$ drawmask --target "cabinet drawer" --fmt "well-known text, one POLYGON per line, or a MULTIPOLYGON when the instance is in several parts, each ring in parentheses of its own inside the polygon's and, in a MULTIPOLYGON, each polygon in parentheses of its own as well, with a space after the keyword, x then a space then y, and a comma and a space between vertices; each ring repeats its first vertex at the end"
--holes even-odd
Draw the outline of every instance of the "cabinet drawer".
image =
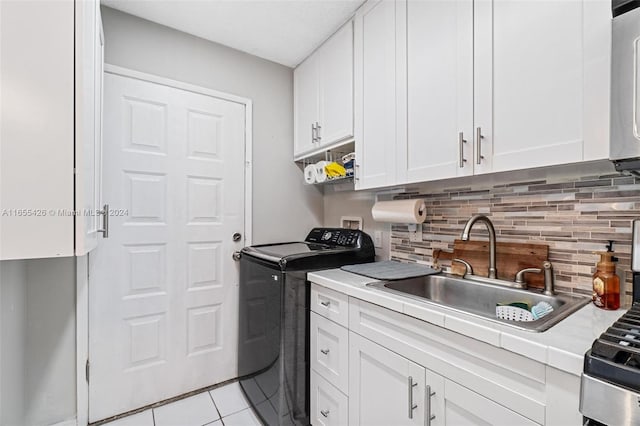
POLYGON ((311 367, 314 370, 339 389, 346 394, 348 393, 348 330, 345 328, 325 318, 314 313, 311 313, 311 367))
POLYGON ((312 283, 311 296, 311 311, 315 312, 345 327, 348 326, 349 315, 348 311, 349 305, 347 295, 312 283))
POLYGON ((310 391, 311 395, 311 407, 310 420, 312 425, 317 426, 321 425, 325 426, 348 425, 348 398, 315 371, 311 371, 311 387, 310 391))

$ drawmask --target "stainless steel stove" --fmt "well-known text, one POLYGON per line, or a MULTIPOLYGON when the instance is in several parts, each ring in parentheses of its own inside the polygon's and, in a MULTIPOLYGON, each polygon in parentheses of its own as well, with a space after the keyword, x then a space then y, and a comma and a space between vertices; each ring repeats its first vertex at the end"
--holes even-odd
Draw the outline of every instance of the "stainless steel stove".
POLYGON ((581 383, 580 410, 585 418, 585 425, 640 425, 640 220, 634 220, 633 227, 632 260, 633 282, 633 306, 623 315, 594 342, 591 349, 586 353, 584 361, 584 370, 581 383))

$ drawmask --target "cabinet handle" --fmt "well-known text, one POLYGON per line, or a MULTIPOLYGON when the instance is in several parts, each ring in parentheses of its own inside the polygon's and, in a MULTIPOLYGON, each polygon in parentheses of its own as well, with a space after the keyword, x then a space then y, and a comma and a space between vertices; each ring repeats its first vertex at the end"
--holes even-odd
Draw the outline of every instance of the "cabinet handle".
POLYGON ((426 422, 426 426, 430 426, 432 419, 433 421, 436 417, 437 416, 431 414, 431 398, 436 394, 435 392, 431 392, 431 387, 432 386, 428 385, 426 387, 425 402, 426 422))
POLYGON ((328 418, 330 411, 328 410, 321 410, 320 412, 322 416, 325 416, 323 417, 328 418))
POLYGON ((312 123, 311 126, 312 144, 316 143, 317 142, 316 133, 316 127, 315 123, 312 123))
POLYGON ((105 238, 109 238, 109 204, 105 204, 103 207, 103 210, 99 211, 98 214, 103 216, 103 227, 102 229, 98 229, 97 232, 102 233, 104 239, 105 238))
POLYGON ((328 355, 330 351, 329 349, 321 349, 320 352, 325 355, 328 355))
POLYGON ((476 164, 480 165, 481 164, 481 160, 485 158, 484 157, 481 153, 481 141, 484 137, 482 134, 481 127, 477 127, 476 132, 476 164))
POLYGON ((408 417, 409 419, 413 419, 413 412, 418 406, 419 405, 413 403, 413 388, 417 386, 417 383, 414 383, 413 378, 414 377, 410 376, 408 378, 408 417))
POLYGON ((467 141, 464 138, 463 132, 459 132, 458 138, 459 144, 459 166, 460 168, 464 168, 464 164, 467 160, 464 157, 464 145, 467 141))
POLYGON ((318 143, 320 143, 322 138, 321 134, 320 133, 321 128, 322 128, 318 122, 316 122, 316 139, 318 143))
POLYGON ((320 302, 321 305, 328 308, 330 305, 330 301, 324 301, 320 302))
POLYGON ((360 180, 359 173, 360 166, 359 164, 355 164, 354 169, 354 177, 355 181, 359 181, 360 180))

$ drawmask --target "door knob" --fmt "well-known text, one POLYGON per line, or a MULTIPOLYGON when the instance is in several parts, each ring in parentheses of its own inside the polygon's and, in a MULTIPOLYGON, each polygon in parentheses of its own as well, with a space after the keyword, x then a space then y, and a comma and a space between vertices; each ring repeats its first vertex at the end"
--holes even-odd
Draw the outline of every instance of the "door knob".
POLYGON ((232 238, 234 242, 240 241, 242 237, 242 234, 237 232, 233 234, 232 238))
POLYGON ((232 255, 233 260, 238 261, 240 260, 241 256, 241 252, 237 251, 234 251, 232 255))

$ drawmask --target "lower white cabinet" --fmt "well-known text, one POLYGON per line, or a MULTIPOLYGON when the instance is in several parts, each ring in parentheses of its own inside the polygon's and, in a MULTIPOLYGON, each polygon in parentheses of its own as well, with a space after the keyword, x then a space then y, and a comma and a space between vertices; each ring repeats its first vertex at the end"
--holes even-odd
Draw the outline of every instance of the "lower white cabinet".
POLYGON ((312 370, 311 373, 311 399, 310 403, 311 407, 310 420, 312 425, 321 426, 343 426, 348 424, 348 399, 346 395, 339 391, 319 374, 312 370))
POLYGON ((401 356, 350 331, 350 378, 349 383, 350 397, 352 401, 349 412, 349 425, 394 425, 398 426, 407 425, 424 425, 426 417, 425 368, 401 356))
POLYGON ((452 425, 536 425, 536 423, 478 394, 359 335, 350 331, 350 394, 349 425, 425 425, 429 426, 452 425))
MULTIPOLYGON (((311 325, 311 424, 316 425, 419 425, 423 426, 460 425, 580 425, 582 418, 578 410, 579 377, 562 372, 526 357, 394 311, 348 296, 348 305, 340 304, 341 317, 348 313, 347 327, 328 319, 323 305, 312 304, 311 325)), ((341 299, 347 296, 312 283, 312 292, 320 301, 329 296, 341 299)))

